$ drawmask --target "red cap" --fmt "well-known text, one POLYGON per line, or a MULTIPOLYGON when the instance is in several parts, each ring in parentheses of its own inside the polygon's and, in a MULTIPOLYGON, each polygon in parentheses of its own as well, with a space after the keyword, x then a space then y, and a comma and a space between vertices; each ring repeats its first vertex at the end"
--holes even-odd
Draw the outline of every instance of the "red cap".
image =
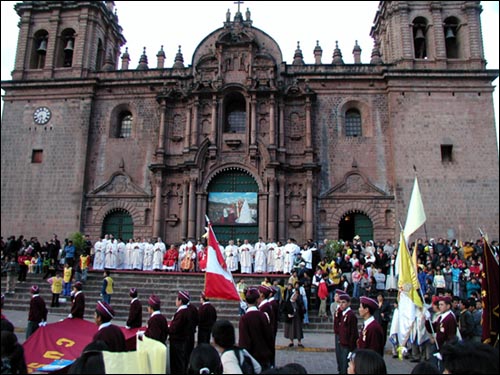
POLYGON ((271 292, 269 287, 268 287, 264 285, 260 285, 259 287, 258 285, 258 291, 264 295, 264 297, 268 298, 271 292))
POLYGON ((98 301, 97 304, 96 309, 103 317, 107 317, 110 320, 114 318, 115 314, 115 313, 111 306, 107 303, 103 301, 98 301))
POLYGON ((350 302, 351 299, 349 295, 344 293, 345 294, 340 294, 339 296, 339 300, 350 302))
POLYGON ((184 302, 185 303, 186 303, 190 301, 190 296, 188 291, 179 291, 178 294, 177 298, 184 302))
POLYGON ((137 288, 130 288, 129 293, 130 296, 135 298, 136 296, 137 298, 138 293, 137 288))
POLYGON ((367 306, 371 306, 374 310, 378 309, 378 302, 371 298, 365 296, 361 296, 360 299, 360 303, 361 303, 367 306))
POLYGON ((156 310, 160 309, 161 302, 159 298, 153 294, 149 297, 148 302, 149 306, 156 310))
POLYGON ((38 294, 40 291, 39 286, 35 284, 33 285, 32 285, 31 289, 31 293, 34 294, 38 294))

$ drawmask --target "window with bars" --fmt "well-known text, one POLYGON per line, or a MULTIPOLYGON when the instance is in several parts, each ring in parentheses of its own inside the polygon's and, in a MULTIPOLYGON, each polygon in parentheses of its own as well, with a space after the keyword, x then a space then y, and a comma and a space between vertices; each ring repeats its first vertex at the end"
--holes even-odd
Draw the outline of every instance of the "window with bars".
POLYGON ((348 137, 357 137, 362 135, 362 125, 361 116, 360 112, 356 109, 351 109, 346 112, 345 119, 345 135, 348 137))
POLYGON ((133 118, 131 114, 129 113, 125 113, 122 117, 121 121, 120 126, 119 138, 130 138, 131 136, 132 130, 133 118))
POLYGON ((225 132, 234 133, 243 133, 246 128, 246 103, 244 98, 242 94, 238 93, 233 93, 228 95, 226 99, 225 112, 226 113, 225 120, 225 124, 224 128, 225 132))

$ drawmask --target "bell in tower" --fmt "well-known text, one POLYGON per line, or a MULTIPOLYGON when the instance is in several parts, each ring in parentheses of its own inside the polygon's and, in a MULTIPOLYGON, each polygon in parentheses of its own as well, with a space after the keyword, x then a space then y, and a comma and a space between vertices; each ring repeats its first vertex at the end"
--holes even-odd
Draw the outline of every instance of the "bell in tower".
POLYGON ((40 54, 45 54, 47 50, 47 40, 44 38, 40 40, 39 47, 37 49, 37 53, 40 54))

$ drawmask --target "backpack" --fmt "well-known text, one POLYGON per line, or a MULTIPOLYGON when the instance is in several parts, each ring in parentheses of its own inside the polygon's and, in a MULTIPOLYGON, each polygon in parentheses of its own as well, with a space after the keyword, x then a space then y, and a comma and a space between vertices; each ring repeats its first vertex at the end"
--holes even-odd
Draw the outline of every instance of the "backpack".
POLYGON ((235 354, 239 360, 240 367, 242 371, 243 374, 255 374, 255 370, 253 364, 252 359, 249 355, 247 351, 241 348, 236 348, 235 346, 234 350, 235 354))

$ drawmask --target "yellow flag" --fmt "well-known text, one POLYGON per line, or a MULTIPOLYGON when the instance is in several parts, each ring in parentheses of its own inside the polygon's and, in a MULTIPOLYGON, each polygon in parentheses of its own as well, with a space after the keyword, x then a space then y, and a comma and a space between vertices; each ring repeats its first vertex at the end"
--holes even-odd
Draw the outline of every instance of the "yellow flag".
POLYGON ((405 293, 407 297, 411 299, 416 306, 421 307, 423 306, 422 301, 418 293, 420 286, 416 273, 415 267, 413 263, 408 250, 403 232, 401 232, 400 239, 400 244, 398 257, 399 259, 399 271, 398 288, 401 293, 405 293))
POLYGON ((425 223, 426 217, 421 196, 418 183, 417 177, 415 177, 414 184, 411 196, 408 210, 406 223, 404 228, 404 232, 406 233, 405 241, 408 242, 408 237, 412 234, 420 227, 425 223))

